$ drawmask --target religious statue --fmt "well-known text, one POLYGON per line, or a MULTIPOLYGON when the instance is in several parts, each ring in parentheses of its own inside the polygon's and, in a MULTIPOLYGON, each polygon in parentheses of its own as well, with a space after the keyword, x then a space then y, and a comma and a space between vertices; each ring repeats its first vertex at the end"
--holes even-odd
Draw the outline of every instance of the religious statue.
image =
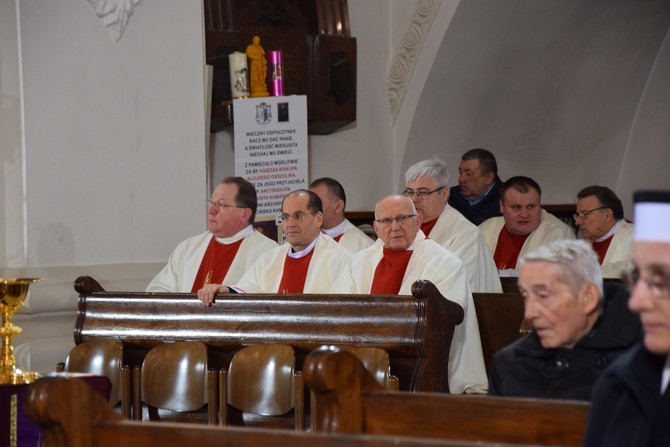
POLYGON ((267 63, 264 50, 260 44, 260 37, 256 35, 252 37, 252 43, 246 47, 246 53, 248 60, 249 58, 250 92, 250 97, 264 97, 269 96, 266 83, 267 63))

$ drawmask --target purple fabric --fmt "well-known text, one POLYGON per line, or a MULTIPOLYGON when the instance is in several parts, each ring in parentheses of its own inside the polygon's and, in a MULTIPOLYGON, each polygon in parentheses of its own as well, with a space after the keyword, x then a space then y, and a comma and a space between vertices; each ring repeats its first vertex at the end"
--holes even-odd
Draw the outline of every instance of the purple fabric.
MULTIPOLYGON (((12 396, 16 396, 16 409, 17 413, 16 422, 16 447, 39 447, 40 443, 41 435, 39 426, 34 422, 28 418, 23 409, 24 395, 28 384, 10 385, 6 385, 0 384, 0 446, 14 447, 11 441, 11 428, 12 420, 11 416, 12 402, 12 396)), ((108 401, 111 388, 111 383, 107 377, 99 376, 82 375, 78 377, 86 382, 108 401)))

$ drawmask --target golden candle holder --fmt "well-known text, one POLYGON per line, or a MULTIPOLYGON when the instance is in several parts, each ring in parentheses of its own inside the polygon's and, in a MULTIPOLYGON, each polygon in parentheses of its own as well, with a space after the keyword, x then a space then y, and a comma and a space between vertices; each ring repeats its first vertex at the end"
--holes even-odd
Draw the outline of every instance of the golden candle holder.
POLYGON ((21 308, 27 295, 29 284, 39 281, 39 278, 0 278, 0 312, 2 315, 2 325, 0 328, 0 334, 2 337, 2 350, 0 354, 0 384, 19 384, 32 382, 40 376, 35 372, 23 372, 16 367, 16 362, 12 345, 12 338, 21 333, 22 329, 12 324, 11 319, 14 313, 21 308))

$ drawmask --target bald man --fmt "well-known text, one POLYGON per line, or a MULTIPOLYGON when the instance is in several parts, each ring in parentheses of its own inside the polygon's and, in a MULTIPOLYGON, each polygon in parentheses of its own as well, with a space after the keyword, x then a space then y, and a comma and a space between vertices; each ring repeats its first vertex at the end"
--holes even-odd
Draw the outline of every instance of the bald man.
POLYGON ((462 306, 465 314, 463 322, 455 328, 449 356, 449 388, 452 393, 481 393, 487 390, 487 380, 474 304, 463 265, 459 258, 436 242, 426 239, 420 229, 422 220, 410 198, 400 195, 393 195, 383 199, 376 205, 374 227, 379 239, 374 245, 352 256, 333 286, 333 293, 362 294, 390 294, 411 295, 411 285, 420 278, 434 283, 442 295, 462 306))

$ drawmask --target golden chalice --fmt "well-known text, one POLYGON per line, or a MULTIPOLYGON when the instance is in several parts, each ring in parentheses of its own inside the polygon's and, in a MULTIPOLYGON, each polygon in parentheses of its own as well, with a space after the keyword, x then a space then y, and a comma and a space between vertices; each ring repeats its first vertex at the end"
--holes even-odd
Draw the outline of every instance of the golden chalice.
POLYGON ((11 342, 13 337, 21 333, 21 328, 12 324, 11 319, 12 315, 23 305, 30 284, 40 280, 38 278, 0 278, 0 312, 2 315, 2 325, 0 328, 0 334, 2 337, 2 350, 0 354, 0 384, 19 384, 32 382, 38 378, 37 372, 23 372, 16 368, 16 363, 11 342))

